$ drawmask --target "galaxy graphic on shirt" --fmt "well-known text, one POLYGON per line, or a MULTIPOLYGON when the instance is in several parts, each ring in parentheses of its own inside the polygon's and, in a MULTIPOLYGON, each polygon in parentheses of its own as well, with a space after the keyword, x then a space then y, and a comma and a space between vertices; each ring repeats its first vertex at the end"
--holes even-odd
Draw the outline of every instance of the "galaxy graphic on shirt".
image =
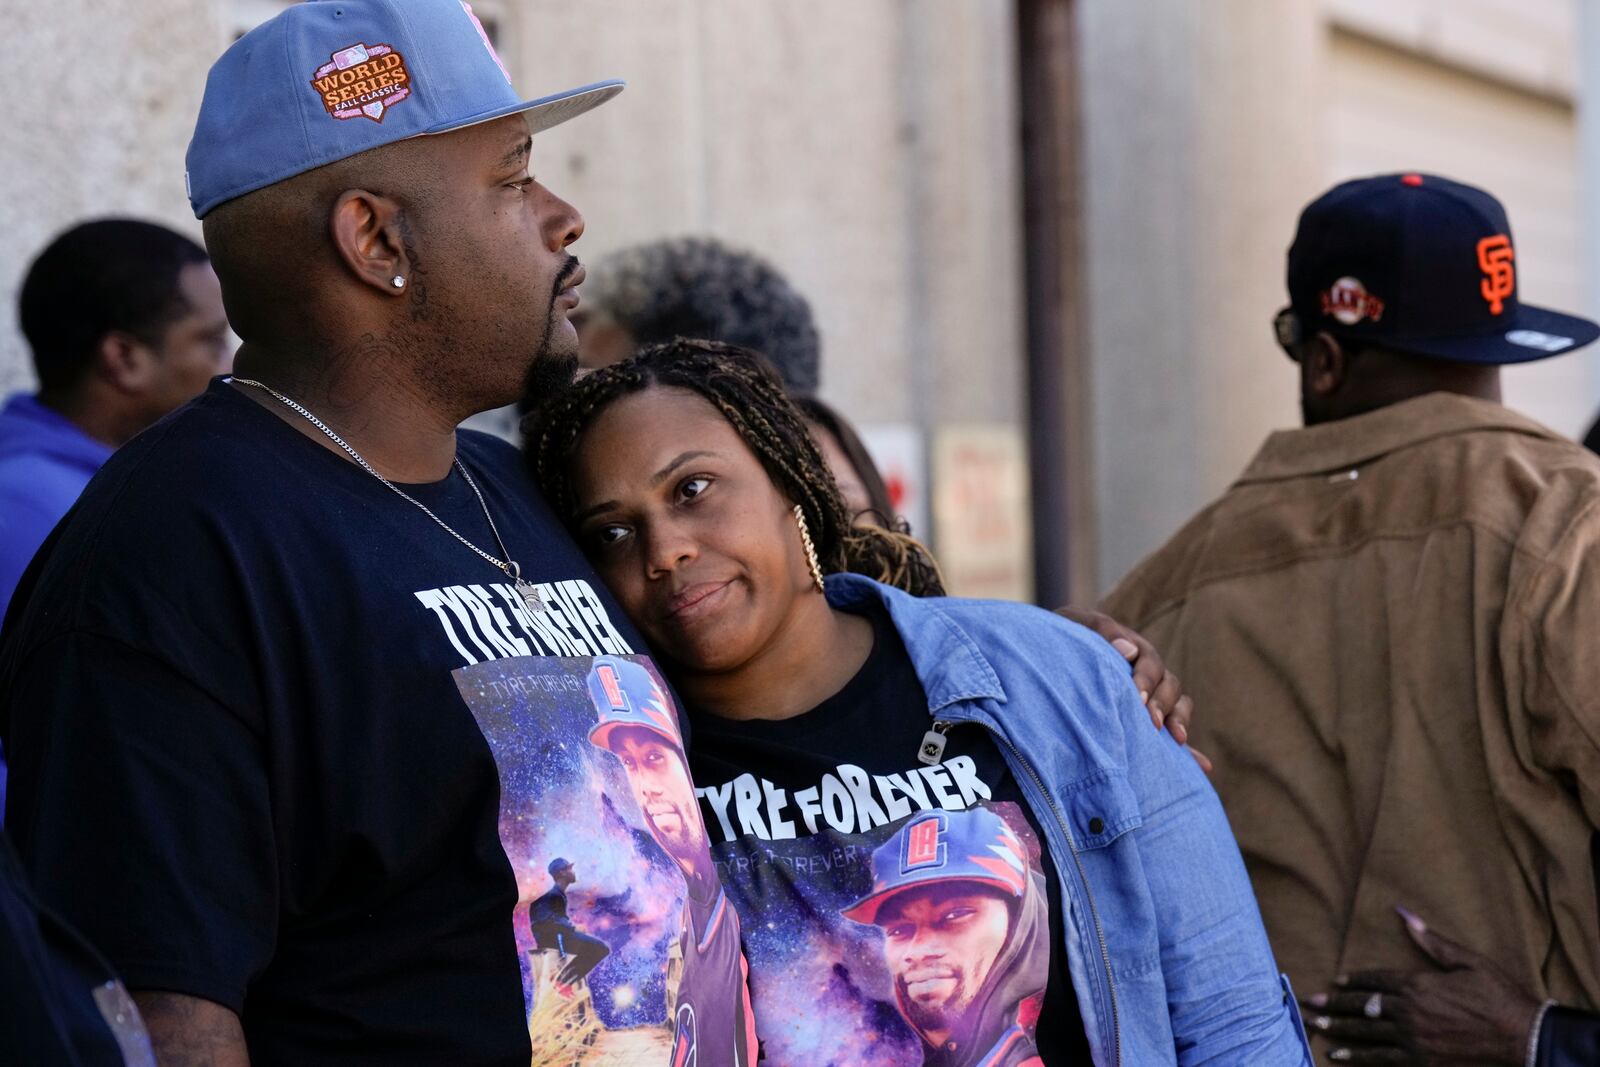
MULTIPOLYGON (((770 788, 745 789, 745 808, 703 799, 721 790, 702 788, 703 812, 719 841, 711 847, 722 880, 741 911, 762 1063, 774 1067, 915 1067, 924 1063, 950 1067, 1021 1067, 1040 1063, 1032 1037, 1048 976, 1050 945, 1047 896, 1037 838, 1017 804, 984 800, 985 789, 968 776, 977 792, 951 790, 960 811, 931 806, 887 822, 850 811, 849 793, 819 789, 814 809, 803 791, 786 795, 770 788)), ((960 771, 945 778, 962 784, 960 771)))
POLYGON ((499 835, 518 882, 518 900, 512 918, 521 963, 535 1064, 673 1063, 678 983, 682 982, 682 940, 688 882, 669 848, 680 836, 707 847, 683 753, 676 709, 646 656, 514 657, 462 668, 453 675, 495 757, 501 784, 499 835))

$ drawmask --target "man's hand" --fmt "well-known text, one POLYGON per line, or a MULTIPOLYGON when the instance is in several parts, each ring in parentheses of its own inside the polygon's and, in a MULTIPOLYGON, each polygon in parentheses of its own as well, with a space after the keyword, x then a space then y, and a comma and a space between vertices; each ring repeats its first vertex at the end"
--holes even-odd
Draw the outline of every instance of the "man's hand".
MULTIPOLYGON (((1153 645, 1140 634, 1102 613, 1068 606, 1055 609, 1058 614, 1091 630, 1111 644, 1132 666, 1133 678, 1156 729, 1166 728, 1181 745, 1188 746, 1188 726, 1193 713, 1193 701, 1183 690, 1176 674, 1169 670, 1153 645)), ((1191 754, 1206 773, 1212 770, 1211 760, 1198 750, 1189 748, 1191 754)))
POLYGON ((1414 943, 1442 969, 1436 972, 1362 971, 1336 980, 1337 991, 1308 998, 1303 1005, 1308 1026, 1330 1039, 1330 1061, 1357 1064, 1453 1064, 1466 1062, 1522 1066, 1539 1002, 1516 988, 1492 961, 1428 929, 1422 919, 1403 908, 1397 908, 1414 943))
POLYGON ((159 1067, 250 1067, 248 1051, 239 1018, 229 1009, 205 999, 167 992, 135 991, 132 996, 144 1020, 159 1067))

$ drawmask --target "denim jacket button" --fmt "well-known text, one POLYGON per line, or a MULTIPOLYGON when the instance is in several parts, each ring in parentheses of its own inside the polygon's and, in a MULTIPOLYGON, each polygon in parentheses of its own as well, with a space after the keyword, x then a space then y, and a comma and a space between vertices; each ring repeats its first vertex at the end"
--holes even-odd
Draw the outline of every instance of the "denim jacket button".
POLYGON ((1089 822, 1088 827, 1091 835, 1100 835, 1105 829, 1105 825, 1104 820, 1098 817, 1093 817, 1089 822))

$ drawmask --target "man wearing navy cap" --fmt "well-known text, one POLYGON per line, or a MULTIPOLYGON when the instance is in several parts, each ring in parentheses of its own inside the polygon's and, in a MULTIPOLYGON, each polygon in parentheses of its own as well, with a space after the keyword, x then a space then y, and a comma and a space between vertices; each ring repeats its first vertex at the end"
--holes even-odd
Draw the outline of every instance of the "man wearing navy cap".
POLYGON ((6 824, 42 897, 101 948, 136 996, 161 1063, 528 1067, 531 1045, 513 925, 518 885, 497 833, 502 784, 512 803, 526 783, 498 780, 493 754, 456 685, 462 667, 511 656, 632 654, 642 643, 531 485, 512 446, 456 427, 469 415, 515 402, 527 384, 569 377, 578 347, 569 321, 583 270, 567 249, 584 231, 580 214, 529 175, 530 135, 613 97, 621 83, 604 83, 532 101, 516 93, 471 8, 460 0, 316 0, 291 6, 232 45, 211 69, 187 161, 189 191, 241 345, 234 373, 108 461, 19 589, 0 654, 0 730, 13 766, 6 824))
POLYGON ((1102 607, 1155 641, 1203 710, 1192 739, 1216 758, 1214 782, 1237 833, 1278 959, 1302 991, 1329 989, 1338 974, 1355 975, 1357 985, 1314 1003, 1312 1021, 1351 1062, 1524 1062, 1545 998, 1591 1009, 1600 1003, 1600 940, 1592 843, 1600 818, 1600 659, 1591 652, 1600 624, 1600 460, 1560 435, 1500 405, 1500 366, 1567 354, 1600 337, 1595 323, 1520 302, 1518 253, 1502 206, 1485 191, 1428 174, 1396 174, 1340 184, 1305 209, 1288 259, 1289 305, 1275 319, 1276 338, 1298 370, 1305 429, 1273 433, 1239 481, 1122 581, 1102 607), (1442 1024, 1457 1001, 1479 1028, 1442 1024), (1434 980, 1479 982, 1451 991, 1434 980), (1397 906, 1427 917, 1402 922, 1397 906))

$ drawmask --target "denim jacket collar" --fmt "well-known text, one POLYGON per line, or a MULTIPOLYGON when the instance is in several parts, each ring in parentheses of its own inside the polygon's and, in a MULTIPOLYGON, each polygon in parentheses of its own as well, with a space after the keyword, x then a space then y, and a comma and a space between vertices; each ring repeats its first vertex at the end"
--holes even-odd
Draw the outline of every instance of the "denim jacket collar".
POLYGON ((902 634, 916 673, 925 687, 931 716, 959 702, 989 699, 1002 704, 1008 699, 995 669, 967 632, 932 599, 919 599, 856 574, 840 573, 826 577, 826 594, 831 605, 845 611, 858 610, 868 603, 879 602, 887 609, 896 628, 902 634))

